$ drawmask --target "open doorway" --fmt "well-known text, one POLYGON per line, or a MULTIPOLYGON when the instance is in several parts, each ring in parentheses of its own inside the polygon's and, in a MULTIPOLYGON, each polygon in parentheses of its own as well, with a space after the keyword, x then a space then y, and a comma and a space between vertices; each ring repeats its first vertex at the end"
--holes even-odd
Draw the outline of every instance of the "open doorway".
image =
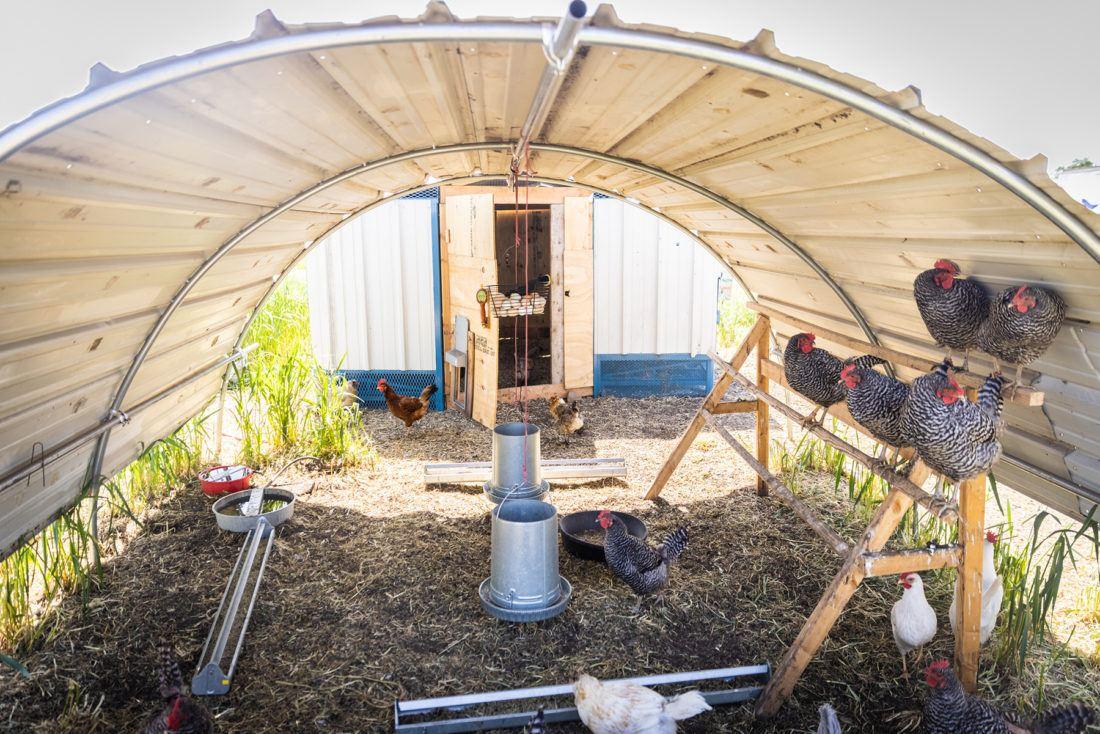
MULTIPOLYGON (((495 239, 497 270, 497 283, 514 286, 520 295, 524 295, 524 284, 544 277, 548 280, 552 270, 551 257, 551 206, 532 206, 525 210, 499 204, 495 210, 495 239), (520 238, 520 246, 516 246, 517 230, 520 238)), ((499 328, 498 387, 503 389, 523 386, 525 382, 529 386, 552 384, 551 316, 555 307, 552 291, 541 314, 503 319, 499 328)))

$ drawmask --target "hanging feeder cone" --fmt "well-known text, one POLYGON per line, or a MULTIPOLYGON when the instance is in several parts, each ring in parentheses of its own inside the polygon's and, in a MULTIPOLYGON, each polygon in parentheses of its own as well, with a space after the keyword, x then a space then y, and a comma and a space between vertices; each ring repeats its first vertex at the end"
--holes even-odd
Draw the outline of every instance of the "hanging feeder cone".
POLYGON ((541 447, 539 426, 517 422, 501 424, 493 430, 491 479, 482 487, 486 497, 496 505, 505 500, 543 499, 549 495, 549 482, 541 478, 541 447))

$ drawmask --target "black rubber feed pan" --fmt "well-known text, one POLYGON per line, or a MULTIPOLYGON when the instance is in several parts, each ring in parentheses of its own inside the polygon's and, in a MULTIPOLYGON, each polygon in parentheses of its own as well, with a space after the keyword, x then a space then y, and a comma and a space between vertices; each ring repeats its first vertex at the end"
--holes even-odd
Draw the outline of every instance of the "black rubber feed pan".
MULTIPOLYGON (((597 523, 598 511, 585 511, 568 514, 562 517, 559 522, 559 530, 566 550, 576 558, 605 562, 605 557, 602 542, 603 531, 597 523), (599 542, 593 542, 585 538, 589 538, 599 542)), ((612 513, 625 524, 629 534, 643 541, 647 536, 647 529, 643 521, 632 515, 619 512, 612 513)))

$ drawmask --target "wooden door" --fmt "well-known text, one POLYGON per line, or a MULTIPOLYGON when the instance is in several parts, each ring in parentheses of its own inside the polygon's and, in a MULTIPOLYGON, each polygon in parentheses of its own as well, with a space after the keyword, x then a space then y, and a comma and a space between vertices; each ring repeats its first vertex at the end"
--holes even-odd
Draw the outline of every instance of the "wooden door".
POLYGON ((470 415, 476 421, 490 428, 495 427, 496 418, 498 375, 498 342, 499 326, 490 306, 485 306, 489 315, 488 326, 484 325, 476 295, 480 288, 495 283, 497 268, 495 256, 494 207, 492 194, 448 196, 445 201, 445 239, 447 248, 450 316, 463 315, 469 318, 472 350, 468 354, 468 363, 471 370, 470 415))
POLYGON ((567 390, 590 388, 594 386, 593 341, 593 227, 592 200, 590 196, 575 197, 564 198, 563 288, 564 292, 563 307, 564 357, 563 371, 564 385, 567 390))

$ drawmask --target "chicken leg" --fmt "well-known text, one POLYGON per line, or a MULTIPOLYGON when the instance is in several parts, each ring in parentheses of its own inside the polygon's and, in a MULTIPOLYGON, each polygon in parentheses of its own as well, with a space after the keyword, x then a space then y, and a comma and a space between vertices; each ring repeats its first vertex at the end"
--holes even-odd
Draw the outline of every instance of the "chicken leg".
MULTIPOLYGON (((820 421, 816 419, 817 413, 823 409, 821 405, 815 405, 814 410, 801 421, 801 426, 803 429, 807 429, 811 426, 822 426, 824 419, 824 414, 820 421)), ((824 409, 826 414, 828 409, 824 409)))

